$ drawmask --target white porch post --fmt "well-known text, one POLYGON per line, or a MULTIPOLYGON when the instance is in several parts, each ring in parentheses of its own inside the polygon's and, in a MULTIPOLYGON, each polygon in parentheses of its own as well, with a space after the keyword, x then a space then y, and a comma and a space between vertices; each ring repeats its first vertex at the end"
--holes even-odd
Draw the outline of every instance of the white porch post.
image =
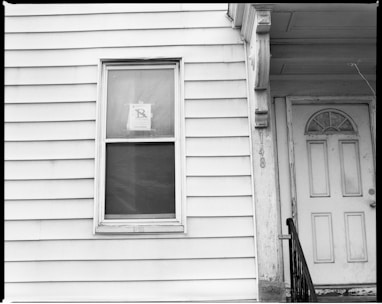
MULTIPOLYGON (((269 81, 270 63, 270 49, 271 5, 250 3, 252 4, 230 4, 230 8, 234 5, 240 6, 235 9, 234 19, 240 19, 238 12, 243 11, 241 26, 241 32, 247 43, 247 65, 249 93, 251 135, 252 139, 252 158, 255 202, 256 236, 258 267, 259 293, 260 301, 266 301, 277 302, 282 301, 285 294, 283 279, 282 254, 281 242, 278 237, 281 232, 279 206, 277 192, 275 141, 275 131, 272 127, 270 121, 271 106, 269 81)), ((237 26, 237 21, 232 24, 237 26)))

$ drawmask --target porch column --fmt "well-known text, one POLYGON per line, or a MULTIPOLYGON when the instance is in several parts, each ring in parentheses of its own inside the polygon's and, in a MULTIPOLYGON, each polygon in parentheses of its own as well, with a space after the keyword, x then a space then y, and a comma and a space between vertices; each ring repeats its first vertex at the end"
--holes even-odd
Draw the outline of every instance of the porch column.
POLYGON ((243 15, 243 20, 241 32, 247 42, 247 63, 250 112, 250 124, 251 128, 255 202, 256 232, 257 255, 258 261, 259 296, 261 301, 279 302, 285 300, 285 291, 283 279, 282 254, 281 242, 278 237, 281 232, 279 206, 277 192, 275 141, 275 131, 270 118, 271 106, 269 80, 270 66, 270 49, 271 5, 257 4, 245 4, 243 15))

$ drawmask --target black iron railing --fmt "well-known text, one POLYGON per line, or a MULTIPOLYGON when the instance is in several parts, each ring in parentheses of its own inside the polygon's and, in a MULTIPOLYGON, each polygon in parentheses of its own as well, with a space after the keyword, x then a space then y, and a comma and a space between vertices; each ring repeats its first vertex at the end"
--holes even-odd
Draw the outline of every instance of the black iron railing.
POLYGON ((290 268, 291 286, 291 302, 317 302, 317 298, 312 280, 309 271, 302 249, 299 239, 297 231, 292 218, 288 218, 286 222, 288 226, 288 231, 290 236, 289 243, 290 268))

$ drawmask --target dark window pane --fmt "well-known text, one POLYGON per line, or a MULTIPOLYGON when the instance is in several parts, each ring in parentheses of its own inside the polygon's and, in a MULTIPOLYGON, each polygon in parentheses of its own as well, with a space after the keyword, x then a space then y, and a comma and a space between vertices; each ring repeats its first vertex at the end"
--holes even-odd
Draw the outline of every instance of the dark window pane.
POLYGON ((343 122, 346 118, 342 115, 338 113, 334 112, 332 112, 330 113, 331 117, 331 126, 336 127, 342 123, 340 122, 343 122))
POLYGON ((128 218, 175 217, 175 168, 174 143, 110 143, 106 145, 106 189, 105 218, 128 218))
POLYGON ((317 132, 322 131, 322 127, 317 124, 314 120, 312 120, 308 128, 308 132, 317 132))
POLYGON ((175 95, 174 91, 175 87, 174 69, 126 69, 124 70, 109 70, 108 75, 107 106, 107 125, 106 132, 107 138, 155 137, 174 137, 174 101, 175 95))
POLYGON ((347 120, 341 125, 340 129, 343 131, 354 131, 354 129, 352 125, 349 120, 347 120))

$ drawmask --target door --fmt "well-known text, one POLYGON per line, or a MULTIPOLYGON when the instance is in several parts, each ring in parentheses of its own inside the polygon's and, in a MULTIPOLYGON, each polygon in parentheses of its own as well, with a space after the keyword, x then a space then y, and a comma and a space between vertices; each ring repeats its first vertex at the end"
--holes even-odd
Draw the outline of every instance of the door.
POLYGON ((292 126, 294 150, 296 190, 297 220, 299 236, 314 284, 349 284, 376 283, 376 246, 375 181, 374 176, 375 172, 374 167, 368 105, 364 104, 293 104, 292 109, 292 126))

